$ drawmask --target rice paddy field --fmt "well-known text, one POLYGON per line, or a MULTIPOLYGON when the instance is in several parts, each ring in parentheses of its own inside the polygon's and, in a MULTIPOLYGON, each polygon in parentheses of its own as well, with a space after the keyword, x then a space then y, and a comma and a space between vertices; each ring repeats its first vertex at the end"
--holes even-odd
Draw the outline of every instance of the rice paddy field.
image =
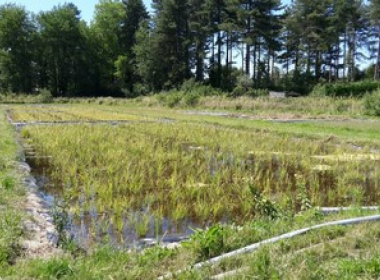
MULTIPOLYGON (((226 111, 178 110, 153 107, 94 105, 13 105, 4 107, 4 113, 17 129, 28 162, 32 168, 32 173, 38 180, 41 193, 53 209, 64 208, 64 227, 81 247, 88 250, 101 244, 120 249, 143 248, 147 240, 176 241, 201 237, 200 229, 227 227, 244 230, 246 224, 253 230, 255 221, 274 221, 278 219, 294 219, 321 207, 345 207, 378 206, 380 199, 380 120, 347 116, 337 116, 305 118, 262 118, 255 114, 226 111)), ((299 258, 313 259, 303 248, 307 242, 316 244, 316 252, 328 245, 321 245, 327 236, 339 243, 348 230, 337 228, 315 236, 312 242, 301 239, 302 245, 290 243, 285 247, 275 246, 264 249, 260 254, 211 269, 193 274, 185 274, 182 279, 204 279, 206 273, 214 275, 236 268, 245 268, 232 275, 231 279, 258 279, 251 275, 271 276, 267 279, 289 278, 265 260, 271 260, 293 269, 299 258), (258 270, 251 264, 258 258, 267 271, 258 270), (289 254, 293 245, 297 254, 289 254)), ((307 263, 295 274, 297 279, 311 279, 304 275, 311 264, 307 263)), ((124 279, 143 279, 164 274, 162 269, 152 274, 124 279)), ((199 256, 188 259, 182 256, 189 263, 199 260, 199 256)), ((313 215, 312 221, 328 219, 313 215)), ((379 230, 374 226, 368 226, 371 233, 379 230)), ((218 254, 209 251, 204 257, 218 254)), ((358 241, 350 235, 352 244, 358 241)), ((167 266, 173 269, 178 266, 172 264, 167 266)), ((165 254, 164 259, 171 257, 165 254)))
MULTIPOLYGON (((345 139, 347 130, 363 133, 360 121, 320 121, 315 123, 312 130, 310 122, 284 123, 269 121, 242 120, 224 115, 176 111, 172 113, 156 110, 120 108, 113 110, 107 107, 96 106, 15 106, 7 110, 12 121, 34 124, 42 122, 58 125, 35 125, 22 127, 21 134, 30 163, 50 182, 42 187, 48 192, 69 200, 70 212, 74 220, 85 217, 86 223, 86 235, 97 239, 111 231, 113 242, 124 244, 140 238, 170 235, 180 236, 190 234, 192 227, 205 227, 219 222, 241 224, 263 214, 276 215, 278 211, 290 211, 295 213, 315 206, 347 206, 376 205, 380 196, 378 167, 380 155, 371 145, 340 140, 345 139), (114 121, 129 120, 134 122, 112 125, 95 121, 114 121), (324 135, 328 130, 336 129, 339 135, 324 135), (302 128, 307 135, 302 135, 302 128)), ((372 122, 372 131, 380 124, 372 122)))

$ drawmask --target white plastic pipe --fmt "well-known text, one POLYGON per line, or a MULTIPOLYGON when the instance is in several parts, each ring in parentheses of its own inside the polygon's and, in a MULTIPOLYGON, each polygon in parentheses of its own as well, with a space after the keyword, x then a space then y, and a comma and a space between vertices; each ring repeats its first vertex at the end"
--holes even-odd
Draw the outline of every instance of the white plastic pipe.
POLYGON ((265 240, 231 252, 222 255, 194 265, 193 267, 188 267, 182 270, 180 270, 174 273, 169 273, 165 275, 158 278, 159 280, 168 279, 172 278, 173 276, 181 273, 185 271, 190 269, 194 269, 198 270, 205 266, 211 266, 227 258, 234 257, 243 254, 254 252, 262 246, 268 244, 275 243, 282 240, 287 239, 300 235, 304 234, 310 231, 326 227, 337 226, 341 225, 343 226, 363 223, 375 221, 380 221, 380 215, 376 215, 372 216, 362 217, 329 222, 294 231, 275 237, 265 240))
POLYGON ((360 210, 374 211, 378 211, 380 208, 377 206, 366 206, 362 207, 321 207, 316 209, 320 211, 324 214, 331 214, 345 211, 349 211, 357 209, 360 210))

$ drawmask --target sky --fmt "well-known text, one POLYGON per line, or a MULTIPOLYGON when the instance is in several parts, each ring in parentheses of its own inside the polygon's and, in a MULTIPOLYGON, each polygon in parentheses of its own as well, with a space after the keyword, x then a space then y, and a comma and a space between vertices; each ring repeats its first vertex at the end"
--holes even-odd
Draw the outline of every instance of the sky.
MULTIPOLYGON (((81 12, 82 17, 86 22, 90 23, 93 17, 94 10, 95 6, 100 0, 0 0, 0 5, 7 3, 14 3, 18 5, 25 6, 26 9, 31 12, 36 13, 43 11, 51 10, 55 6, 59 4, 63 4, 66 2, 70 2, 75 4, 81 12)), ((151 0, 143 0, 147 8, 149 9, 151 5, 151 0)), ((283 0, 283 3, 289 3, 291 0, 283 0)))

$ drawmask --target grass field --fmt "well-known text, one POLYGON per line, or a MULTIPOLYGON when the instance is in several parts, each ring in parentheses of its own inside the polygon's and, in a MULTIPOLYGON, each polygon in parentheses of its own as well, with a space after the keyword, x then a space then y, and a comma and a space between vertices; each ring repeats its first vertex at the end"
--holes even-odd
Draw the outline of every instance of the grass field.
MULTIPOLYGON (((87 102, 76 104, 30 105, 10 105, 2 108, 1 140, 3 168, 1 172, 2 186, 12 182, 12 187, 0 187, 1 196, 0 211, 6 211, 12 218, 5 228, 12 237, 0 239, 0 264, 2 251, 15 253, 14 258, 2 258, 4 268, 0 275, 14 279, 26 278, 43 279, 153 279, 214 256, 293 230, 331 220, 374 214, 360 211, 357 206, 379 206, 380 120, 362 118, 359 100, 314 100, 317 110, 307 112, 307 104, 313 99, 300 97, 299 105, 289 109, 295 100, 277 100, 247 101, 246 107, 234 109, 233 101, 224 100, 222 105, 209 106, 206 99, 198 109, 170 109, 154 106, 146 107, 142 101, 110 105, 87 102), (47 260, 14 259, 23 254, 13 249, 22 233, 20 227, 22 211, 8 206, 21 197, 12 163, 16 156, 15 134, 5 117, 23 126, 18 129, 28 159, 37 174, 49 180, 41 190, 64 205, 64 212, 70 218, 67 222, 76 228, 84 228, 88 253, 84 253, 71 243, 64 244, 68 250, 66 256, 47 260), (155 247, 141 251, 130 250, 132 244, 147 238, 161 240, 170 237, 181 237, 193 233, 182 247, 174 249, 155 247), (325 206, 354 206, 353 211, 325 216, 315 209, 325 206), (324 103, 327 110, 321 111, 324 103)), ((357 226, 337 227, 314 231, 301 237, 267 246, 248 256, 231 258, 212 267, 182 273, 175 279, 202 279, 228 271, 236 271, 227 279, 358 279, 370 279, 379 277, 380 258, 377 252, 380 227, 376 222, 357 226)))

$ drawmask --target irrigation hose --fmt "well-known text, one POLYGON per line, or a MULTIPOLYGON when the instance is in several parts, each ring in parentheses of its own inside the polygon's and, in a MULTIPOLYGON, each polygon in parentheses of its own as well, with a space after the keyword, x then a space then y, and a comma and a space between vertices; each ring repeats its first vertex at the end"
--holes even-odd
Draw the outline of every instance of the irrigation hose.
POLYGON ((194 266, 183 269, 173 273, 169 273, 165 275, 158 278, 159 280, 168 279, 172 278, 175 275, 177 275, 187 270, 193 269, 198 270, 206 266, 211 266, 225 259, 243 254, 249 253, 253 252, 257 250, 262 246, 266 244, 270 244, 275 243, 282 240, 287 239, 304 234, 310 231, 326 227, 337 226, 344 226, 358 224, 380 220, 380 215, 373 215, 375 216, 370 216, 348 219, 330 222, 325 223, 294 231, 256 243, 240 249, 215 257, 203 262, 195 264, 194 266))
POLYGON ((350 211, 356 209, 366 211, 376 211, 380 210, 380 208, 377 206, 366 206, 362 207, 320 207, 316 209, 326 215, 340 212, 345 211, 350 211))

